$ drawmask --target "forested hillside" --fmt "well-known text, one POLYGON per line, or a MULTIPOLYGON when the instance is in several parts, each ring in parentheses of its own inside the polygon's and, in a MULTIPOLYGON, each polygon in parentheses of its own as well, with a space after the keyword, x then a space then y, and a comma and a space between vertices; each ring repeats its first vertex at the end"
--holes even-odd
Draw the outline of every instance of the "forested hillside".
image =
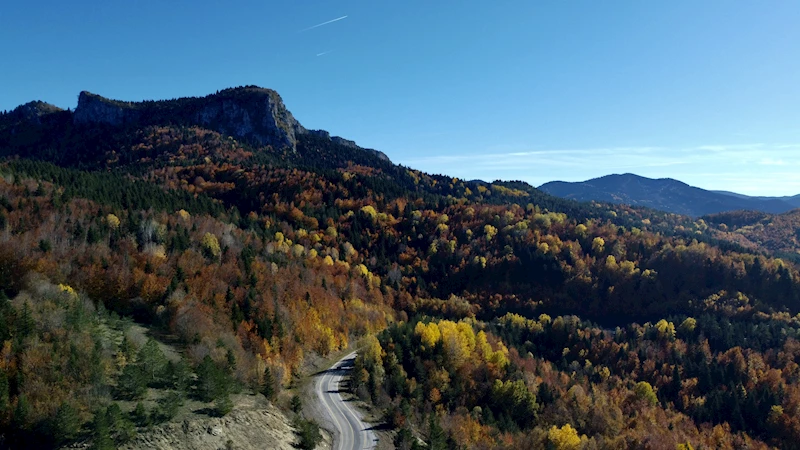
POLYGON ((200 398, 225 413, 226 384, 274 395, 300 373, 308 354, 327 355, 363 338, 368 344, 358 357, 354 392, 379 406, 396 429, 399 448, 420 446, 412 436, 420 436, 430 448, 540 448, 797 448, 800 411, 800 285, 796 266, 755 247, 709 231, 709 222, 641 208, 578 202, 551 197, 522 182, 470 182, 395 165, 378 154, 310 133, 298 134, 295 148, 262 144, 170 118, 167 113, 184 103, 158 104, 158 116, 145 124, 75 123, 72 112, 39 108, 35 115, 19 110, 0 116, 0 281, 4 299, 0 335, 4 343, 0 369, 0 419, 6 443, 63 442, 86 438, 122 440, 137 428, 134 418, 116 421, 114 405, 158 389, 175 398, 200 398), (176 336, 185 350, 180 369, 163 365, 129 390, 130 379, 149 366, 147 352, 123 349, 123 316, 176 336), (58 368, 60 376, 44 377, 45 367, 58 368), (102 422, 114 419, 113 433, 102 422), (174 372, 195 374, 188 381, 174 372))
POLYGON ((705 222, 711 227, 709 234, 732 242, 737 242, 744 246, 756 249, 761 249, 780 257, 798 262, 800 258, 800 208, 781 214, 768 214, 749 211, 737 211, 704 217, 705 222))

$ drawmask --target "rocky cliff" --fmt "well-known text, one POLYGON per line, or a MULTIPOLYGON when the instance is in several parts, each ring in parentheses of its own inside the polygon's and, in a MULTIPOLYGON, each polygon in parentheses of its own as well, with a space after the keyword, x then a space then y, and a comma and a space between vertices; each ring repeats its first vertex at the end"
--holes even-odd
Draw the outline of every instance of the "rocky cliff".
POLYGON ((54 112, 62 112, 60 120, 71 121, 80 128, 100 125, 114 127, 138 127, 156 125, 198 126, 240 139, 256 146, 270 146, 276 149, 290 149, 296 152, 299 138, 304 135, 321 138, 341 146, 366 151, 385 161, 390 159, 382 152, 357 146, 354 141, 335 136, 324 130, 308 130, 300 124, 286 107, 280 95, 274 90, 253 86, 226 89, 204 97, 194 97, 155 101, 129 102, 110 99, 87 91, 80 92, 77 108, 72 114, 43 102, 33 102, 19 107, 14 111, 0 117, 0 131, 21 124, 40 125, 42 117, 54 112))
POLYGON ((280 96, 273 90, 250 86, 248 87, 227 89, 205 97, 195 98, 185 98, 161 101, 123 102, 109 99, 85 91, 80 93, 78 105, 73 116, 74 123, 80 125, 103 124, 115 126, 138 125, 153 125, 167 123, 177 123, 183 125, 197 125, 245 140, 257 145, 268 145, 278 148, 296 148, 297 135, 307 132, 286 108, 280 96))
POLYGON ((78 106, 75 111, 73 117, 74 124, 106 124, 114 126, 118 126, 137 123, 142 112, 137 108, 135 103, 114 101, 86 91, 82 91, 79 96, 78 106))

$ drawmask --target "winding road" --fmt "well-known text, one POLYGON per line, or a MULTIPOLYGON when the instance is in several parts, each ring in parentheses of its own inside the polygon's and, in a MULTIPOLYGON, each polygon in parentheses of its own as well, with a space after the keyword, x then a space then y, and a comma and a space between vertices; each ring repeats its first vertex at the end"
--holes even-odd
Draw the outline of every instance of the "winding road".
POLYGON ((315 390, 323 411, 328 417, 329 421, 336 429, 338 436, 334 436, 333 450, 357 450, 374 449, 377 441, 377 435, 370 429, 371 425, 363 422, 360 415, 352 406, 352 402, 344 400, 340 393, 340 386, 344 378, 352 369, 356 355, 354 351, 339 361, 329 369, 319 375, 315 384, 315 390))

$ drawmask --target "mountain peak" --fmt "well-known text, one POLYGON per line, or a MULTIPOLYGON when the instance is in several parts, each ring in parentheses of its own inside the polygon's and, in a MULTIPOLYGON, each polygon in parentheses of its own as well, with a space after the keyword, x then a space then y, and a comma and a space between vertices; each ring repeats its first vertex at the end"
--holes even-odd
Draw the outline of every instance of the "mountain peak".
POLYGON ((117 127, 134 125, 138 126, 171 123, 202 126, 241 139, 247 140, 256 145, 267 145, 275 147, 296 149, 297 135, 307 132, 286 108, 280 96, 276 91, 256 86, 246 86, 226 89, 204 97, 194 97, 155 101, 129 102, 109 99, 87 91, 81 92, 73 120, 77 124, 82 125, 103 124, 117 127))
POLYGON ((781 213, 792 209, 793 205, 783 199, 739 197, 705 190, 687 184, 681 181, 669 178, 653 179, 629 173, 608 175, 581 182, 568 182, 556 181, 543 184, 539 189, 555 196, 583 201, 601 201, 643 206, 655 209, 693 216, 697 216, 735 210, 754 210, 772 213, 781 213))

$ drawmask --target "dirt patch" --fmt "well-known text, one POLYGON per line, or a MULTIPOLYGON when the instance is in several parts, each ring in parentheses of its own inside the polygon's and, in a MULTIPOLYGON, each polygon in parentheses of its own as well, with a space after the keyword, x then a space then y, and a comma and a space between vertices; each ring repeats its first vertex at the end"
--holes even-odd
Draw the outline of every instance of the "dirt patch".
MULTIPOLYGON (((217 418, 198 416, 188 417, 180 421, 167 424, 147 430, 141 430, 135 439, 121 448, 130 450, 145 448, 163 450, 211 450, 226 449, 259 450, 263 449, 294 450, 297 438, 290 419, 278 408, 255 396, 244 396, 237 401, 237 408, 225 417, 217 418)), ((331 449, 331 439, 329 434, 323 433, 323 441, 317 449, 331 449)))

